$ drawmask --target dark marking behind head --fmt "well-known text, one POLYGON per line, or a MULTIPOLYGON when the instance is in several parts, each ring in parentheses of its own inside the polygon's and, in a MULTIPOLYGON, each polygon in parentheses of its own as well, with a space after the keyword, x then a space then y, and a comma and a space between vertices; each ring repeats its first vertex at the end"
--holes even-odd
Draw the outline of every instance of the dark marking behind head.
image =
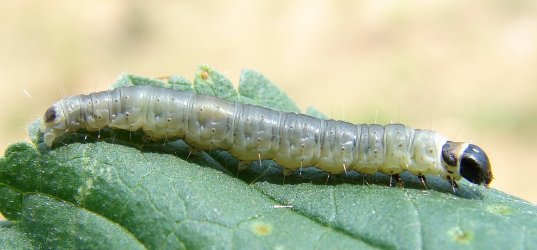
POLYGON ((46 112, 44 116, 44 119, 45 123, 49 123, 55 120, 56 118, 56 111, 54 107, 50 107, 46 112))
POLYGON ((489 159, 483 150, 477 146, 472 144, 468 144, 470 145, 466 148, 461 156, 460 163, 460 174, 466 179, 476 184, 483 184, 488 185, 492 180, 493 176, 491 170, 489 159))
POLYGON ((448 141, 443 145, 442 149, 442 153, 441 154, 444 161, 445 162, 451 166, 456 166, 457 164, 457 158, 454 152, 455 148, 453 147, 453 143, 452 141, 448 141))

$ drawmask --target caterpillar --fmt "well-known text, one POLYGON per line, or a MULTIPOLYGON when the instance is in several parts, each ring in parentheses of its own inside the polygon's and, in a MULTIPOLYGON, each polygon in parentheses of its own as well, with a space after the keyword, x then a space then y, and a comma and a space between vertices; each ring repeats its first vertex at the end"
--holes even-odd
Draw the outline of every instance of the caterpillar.
POLYGON ((225 100, 217 97, 152 86, 133 86, 117 88, 112 90, 68 97, 53 104, 44 114, 42 131, 45 144, 50 148, 56 139, 64 134, 79 130, 96 131, 106 128, 134 131, 141 131, 152 140, 173 139, 182 139, 190 146, 199 150, 226 150, 241 161, 250 161, 266 159, 274 160, 289 173, 303 167, 314 166, 331 174, 338 174, 352 170, 365 174, 381 173, 390 175, 400 181, 399 174, 406 171, 418 176, 425 186, 425 175, 438 175, 449 182, 455 190, 458 186, 456 181, 464 178, 473 183, 488 186, 493 177, 488 157, 482 149, 474 144, 451 141, 435 131, 423 129, 414 129, 401 124, 389 124, 384 126, 376 124, 352 124, 344 121, 320 119, 301 114, 277 111, 262 107, 225 100))

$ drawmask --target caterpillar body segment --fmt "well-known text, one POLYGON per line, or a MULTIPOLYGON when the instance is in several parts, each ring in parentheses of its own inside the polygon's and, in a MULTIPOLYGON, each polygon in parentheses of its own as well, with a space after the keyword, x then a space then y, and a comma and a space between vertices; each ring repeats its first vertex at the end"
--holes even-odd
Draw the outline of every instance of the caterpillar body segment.
POLYGON ((378 172, 395 176, 406 171, 418 176, 424 181, 423 175, 438 175, 456 185, 456 181, 463 177, 474 183, 487 185, 491 182, 492 176, 488 159, 482 149, 472 144, 448 141, 445 137, 431 130, 413 129, 401 124, 390 124, 383 126, 375 124, 353 124, 341 121, 319 119, 301 114, 282 112, 256 106, 229 101, 215 97, 150 86, 134 86, 70 97, 61 100, 48 109, 44 116, 44 125, 42 129, 46 145, 50 147, 62 134, 79 130, 96 131, 106 128, 134 131, 141 130, 151 139, 158 140, 178 138, 183 140, 195 149, 204 150, 226 150, 243 162, 265 159, 274 160, 287 171, 293 171, 303 167, 315 166, 331 174, 337 174, 352 170, 367 174, 378 172))

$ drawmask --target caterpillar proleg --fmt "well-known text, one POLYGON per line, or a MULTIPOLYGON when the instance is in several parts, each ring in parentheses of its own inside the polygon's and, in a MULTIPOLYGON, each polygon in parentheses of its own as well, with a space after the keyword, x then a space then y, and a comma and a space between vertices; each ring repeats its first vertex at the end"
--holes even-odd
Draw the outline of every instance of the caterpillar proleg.
POLYGON ((463 177, 473 183, 488 185, 493 178, 488 158, 484 151, 477 146, 469 143, 451 141, 435 131, 422 129, 414 129, 401 124, 389 124, 384 126, 376 124, 353 124, 342 121, 320 119, 301 114, 277 111, 257 106, 230 101, 207 95, 202 95, 153 86, 135 86, 118 88, 113 90, 69 97, 59 101, 49 108, 44 115, 44 141, 50 148, 56 139, 64 134, 80 130, 97 131, 106 128, 134 131, 140 130, 152 140, 182 139, 193 148, 200 150, 226 150, 241 161, 252 161, 264 159, 274 160, 287 171, 293 171, 305 166, 315 166, 331 174, 337 174, 352 170, 365 174, 372 174, 378 172, 394 176, 406 171, 418 176, 424 181, 424 175, 438 175, 447 180, 456 188, 456 182, 463 177))

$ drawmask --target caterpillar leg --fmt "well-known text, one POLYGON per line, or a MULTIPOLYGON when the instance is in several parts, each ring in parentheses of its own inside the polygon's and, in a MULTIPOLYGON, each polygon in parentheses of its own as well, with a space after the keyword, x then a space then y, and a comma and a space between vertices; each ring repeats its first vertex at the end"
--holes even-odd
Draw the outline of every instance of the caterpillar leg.
POLYGON ((286 177, 291 175, 293 171, 293 170, 285 168, 283 168, 283 184, 285 184, 285 181, 286 177))
POLYGON ((425 189, 427 189, 426 179, 424 175, 418 175, 418 177, 420 180, 425 189))
MULTIPOLYGON (((152 141, 150 137, 146 135, 143 135, 141 138, 141 142, 142 142, 138 149, 141 151, 143 150, 144 145, 148 142, 152 141)), ((129 132, 129 137, 131 134, 131 132, 129 132)), ((132 141, 132 139, 129 140, 132 141)), ((98 139, 100 136, 99 134, 99 136, 98 139)), ((189 155, 190 157, 190 154, 189 155)), ((188 157, 187 158, 188 160, 188 157)))
POLYGON ((448 177, 448 181, 452 187, 454 193, 457 193, 459 186, 456 181, 455 181, 448 177))
POLYGON ((367 174, 362 174, 362 185, 366 185, 364 184, 371 185, 367 182, 366 178, 367 180, 367 177, 371 176, 367 174))
POLYGON ((399 174, 392 174, 394 175, 390 175, 390 188, 392 185, 391 186, 392 182, 392 179, 395 179, 396 183, 397 186, 401 188, 405 187, 404 186, 404 183, 401 178, 399 174))
POLYGON ((330 177, 330 173, 327 173, 327 177, 325 181, 325 185, 327 185, 330 177))
MULTIPOLYGON (((263 172, 259 174, 256 178, 251 181, 250 184, 256 183, 258 180, 264 176, 269 172, 270 168, 265 168, 263 172)), ((261 162, 259 163, 260 165, 261 167, 261 162)), ((284 178, 285 180, 285 176, 284 174, 284 178)), ((285 171, 285 170, 286 169, 282 170, 285 171)))
POLYGON ((243 171, 249 168, 250 166, 250 162, 246 161, 239 161, 237 168, 238 171, 243 171))
POLYGON ((146 142, 147 141, 143 140, 142 141, 141 145, 139 145, 138 150, 143 151, 143 148, 146 142))
MULTIPOLYGON (((238 177, 240 172, 247 169, 250 165, 249 166, 249 162, 243 161, 239 161, 237 165, 237 170, 236 177, 238 177)), ((190 153, 189 154, 190 156, 190 153)))
POLYGON ((117 133, 112 133, 112 138, 111 136, 112 140, 112 144, 116 143, 115 142, 115 138, 116 140, 117 133))
POLYGON ((200 152, 196 149, 192 147, 189 147, 189 152, 186 158, 188 160, 191 155, 198 155, 199 153, 200 152))

